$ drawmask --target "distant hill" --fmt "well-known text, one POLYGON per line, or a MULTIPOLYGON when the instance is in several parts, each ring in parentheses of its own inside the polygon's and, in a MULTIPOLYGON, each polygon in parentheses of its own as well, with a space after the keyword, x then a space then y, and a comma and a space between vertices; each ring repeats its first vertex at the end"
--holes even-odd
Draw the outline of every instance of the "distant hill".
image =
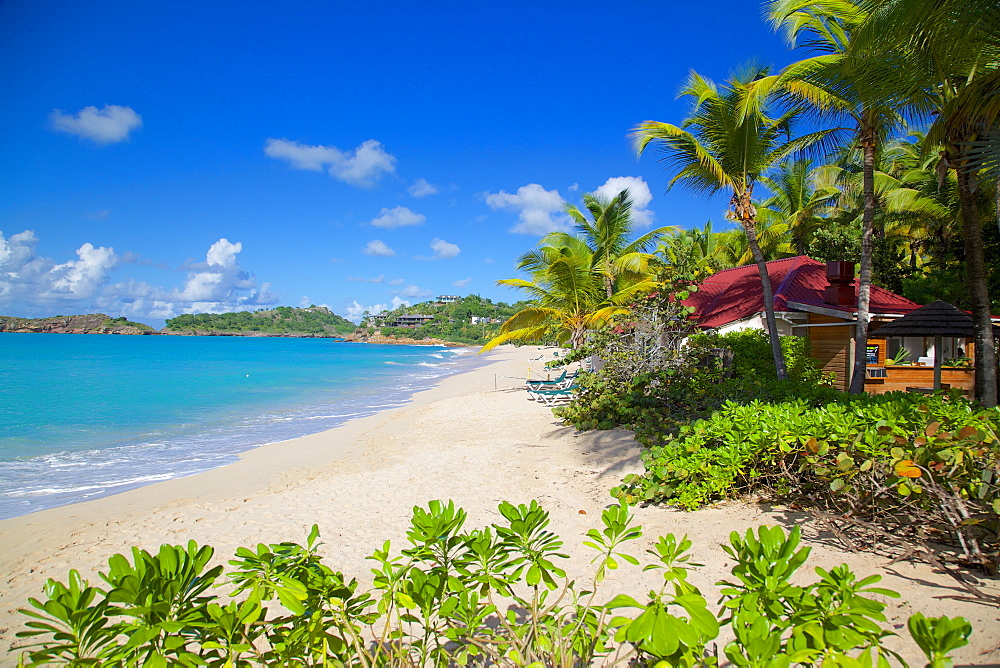
POLYGON ((58 316, 31 319, 8 316, 0 316, 0 332, 31 333, 71 333, 94 334, 144 335, 154 335, 160 333, 146 324, 128 321, 125 317, 112 318, 102 313, 84 315, 58 316))
POLYGON ((502 302, 495 303, 476 294, 463 297, 450 297, 445 301, 440 300, 428 301, 375 314, 367 314, 361 324, 370 335, 378 335, 389 338, 432 339, 468 344, 482 344, 497 334, 502 323, 515 313, 527 306, 528 302, 519 302, 513 305, 502 302))
POLYGON ((206 334, 256 336, 303 336, 336 337, 354 332, 357 326, 324 307, 314 306, 307 308, 279 307, 272 310, 234 312, 217 314, 185 314, 166 320, 165 333, 202 335, 206 334))

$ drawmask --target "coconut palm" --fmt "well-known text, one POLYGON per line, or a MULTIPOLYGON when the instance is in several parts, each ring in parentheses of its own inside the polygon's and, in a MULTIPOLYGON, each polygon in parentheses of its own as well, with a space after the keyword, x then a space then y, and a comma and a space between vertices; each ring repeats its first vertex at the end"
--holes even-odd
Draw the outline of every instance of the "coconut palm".
MULTIPOLYGON (((983 214, 976 194, 979 171, 998 150, 1000 139, 1000 16, 994 0, 881 0, 870 4, 868 17, 859 31, 850 53, 864 63, 868 57, 892 63, 892 84, 905 91, 912 104, 933 116, 925 150, 936 145, 940 151, 940 174, 954 169, 961 212, 966 270, 975 325, 976 387, 978 400, 989 407, 997 404, 997 356, 993 337, 982 235, 983 214)), ((880 77, 880 73, 870 68, 864 72, 871 81, 880 77)))
POLYGON ((629 312, 627 306, 656 286, 649 276, 639 277, 634 280, 620 280, 611 296, 606 295, 604 275, 593 270, 595 261, 590 250, 582 240, 571 237, 559 245, 544 245, 522 257, 519 268, 531 271, 532 280, 518 279, 502 279, 497 283, 526 291, 536 303, 511 316, 501 327, 499 335, 483 346, 482 352, 511 341, 532 341, 554 335, 560 344, 569 342, 575 350, 585 343, 587 331, 608 323, 613 316, 629 312))
POLYGON ((770 224, 783 224, 787 226, 792 237, 791 244, 796 254, 803 255, 807 253, 808 245, 813 232, 823 225, 840 193, 835 181, 839 171, 834 165, 823 165, 814 168, 811 159, 799 159, 783 162, 769 175, 761 177, 761 181, 772 194, 758 206, 758 221, 770 224))
MULTIPOLYGON (((756 229, 757 242, 765 262, 788 257, 795 255, 795 249, 792 242, 791 229, 787 223, 781 222, 770 222, 766 220, 758 219, 756 229)), ((734 267, 747 265, 755 262, 747 236, 740 228, 717 232, 720 257, 725 257, 728 265, 734 267)))
POLYGON ((675 231, 671 234, 663 237, 655 253, 664 267, 664 272, 674 278, 685 278, 694 281, 699 281, 719 271, 736 266, 731 257, 730 248, 725 244, 728 240, 724 234, 714 232, 712 222, 708 220, 702 229, 694 228, 675 231))
POLYGON ((852 37, 867 17, 867 12, 851 0, 769 0, 766 11, 774 27, 783 31, 794 46, 806 46, 819 54, 791 65, 761 87, 761 94, 770 93, 772 85, 785 92, 798 104, 805 103, 820 115, 848 121, 852 128, 837 128, 853 133, 851 143, 859 147, 863 155, 863 207, 857 317, 855 332, 855 353, 850 392, 861 393, 864 387, 872 269, 872 240, 876 210, 874 175, 879 147, 890 131, 901 123, 902 99, 893 96, 887 77, 874 75, 877 71, 884 75, 889 63, 847 56, 852 37))
POLYGON ((784 379, 787 373, 778 335, 773 306, 773 291, 757 235, 757 211, 753 202, 754 188, 766 170, 795 152, 814 143, 827 132, 814 133, 794 140, 788 139, 795 112, 788 112, 773 119, 767 114, 761 101, 765 96, 756 95, 751 84, 768 74, 765 69, 752 67, 730 78, 722 87, 693 71, 680 94, 695 100, 691 115, 680 126, 656 121, 645 121, 633 129, 636 152, 641 155, 651 143, 662 149, 667 167, 673 174, 669 187, 681 183, 696 192, 714 193, 724 189, 731 193, 730 206, 732 215, 745 231, 748 246, 759 271, 764 295, 765 317, 778 377, 784 379))
POLYGON ((574 222, 576 236, 561 232, 553 232, 543 240, 543 244, 555 246, 582 240, 590 250, 593 263, 592 269, 603 276, 606 295, 609 299, 616 292, 616 285, 620 278, 631 280, 640 279, 650 273, 649 262, 654 259, 649 251, 654 248, 661 235, 673 228, 662 227, 646 233, 634 240, 629 240, 635 230, 631 214, 632 202, 628 189, 624 189, 609 201, 590 193, 583 195, 584 212, 574 205, 567 203, 563 208, 574 222))

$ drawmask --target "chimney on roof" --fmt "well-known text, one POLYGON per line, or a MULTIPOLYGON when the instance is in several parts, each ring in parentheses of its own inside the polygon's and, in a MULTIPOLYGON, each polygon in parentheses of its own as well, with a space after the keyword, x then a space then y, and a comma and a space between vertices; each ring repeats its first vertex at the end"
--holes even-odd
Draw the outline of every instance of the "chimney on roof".
POLYGON ((839 306, 854 306, 857 301, 854 284, 854 262, 833 261, 826 264, 827 279, 829 283, 824 292, 824 300, 829 304, 839 306))

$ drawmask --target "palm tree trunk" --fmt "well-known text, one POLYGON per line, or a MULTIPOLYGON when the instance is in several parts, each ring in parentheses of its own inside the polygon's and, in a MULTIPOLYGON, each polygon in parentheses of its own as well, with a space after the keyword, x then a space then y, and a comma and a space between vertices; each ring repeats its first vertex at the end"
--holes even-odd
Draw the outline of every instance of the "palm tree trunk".
POLYGON ((862 222, 861 251, 858 294, 857 301, 857 319, 855 329, 855 351, 851 381, 849 391, 853 394, 861 394, 864 390, 864 382, 867 362, 866 353, 869 325, 872 266, 872 240, 875 209, 874 172, 876 142, 874 127, 863 131, 861 142, 864 150, 863 169, 863 190, 864 206, 862 222))
POLYGON ((752 185, 742 193, 734 193, 732 205, 746 233, 749 248, 757 266, 762 285, 765 313, 765 318, 775 364, 777 379, 782 380, 787 379, 787 371, 778 333, 775 316, 773 291, 768 272, 765 259, 759 245, 756 233, 755 208, 752 203, 752 185))
POLYGON ((998 404, 997 385, 997 358, 993 333, 982 240, 982 229, 977 205, 971 189, 969 168, 964 160, 956 165, 959 198, 962 214, 966 272, 972 299, 972 315, 974 322, 975 344, 975 373, 976 395, 982 406, 993 407, 998 404))

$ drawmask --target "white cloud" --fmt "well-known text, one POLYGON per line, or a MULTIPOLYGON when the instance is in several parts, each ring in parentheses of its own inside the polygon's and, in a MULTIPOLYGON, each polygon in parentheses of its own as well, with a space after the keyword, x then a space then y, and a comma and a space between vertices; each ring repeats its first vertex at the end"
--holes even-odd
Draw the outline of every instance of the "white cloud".
POLYGON ((460 254, 460 248, 455 244, 450 243, 439 238, 434 238, 430 245, 434 252, 433 259, 448 259, 453 258, 460 254))
POLYGON ((362 253, 370 256, 389 257, 395 256, 396 254, 390 247, 380 240, 375 240, 369 241, 362 253))
POLYGON ((129 107, 116 105, 107 105, 98 110, 95 106, 87 106, 76 114, 69 114, 57 109, 52 111, 49 117, 53 129, 78 136, 100 144, 116 143, 126 140, 132 130, 142 126, 142 117, 129 107))
POLYGON ((364 306, 355 300, 345 308, 345 318, 357 324, 359 324, 365 312, 372 313, 379 313, 384 310, 384 305, 378 304, 370 306, 364 306))
POLYGON ((380 216, 369 222, 374 226, 390 229, 398 227, 420 225, 426 220, 425 216, 421 214, 413 212, 409 208, 402 206, 397 206, 392 209, 384 208, 381 209, 380 216))
POLYGON ((454 281, 452 286, 459 287, 465 287, 469 285, 472 281, 472 277, 467 277, 467 278, 454 281))
POLYGON ((541 185, 532 183, 519 188, 515 195, 504 191, 486 196, 486 203, 495 210, 508 210, 518 212, 518 223, 509 231, 516 233, 542 236, 556 230, 569 231, 569 218, 562 211, 564 204, 563 199, 556 190, 547 191, 541 185))
POLYGON ((400 290, 395 292, 395 294, 411 298, 421 298, 431 296, 433 293, 429 290, 424 289, 412 284, 411 284, 400 290))
POLYGON ((206 264, 193 267, 182 289, 173 289, 169 294, 170 300, 178 304, 184 313, 203 312, 224 312, 251 305, 265 305, 275 303, 277 298, 270 292, 270 283, 265 283, 258 287, 255 278, 239 266, 236 256, 242 251, 242 242, 231 243, 225 238, 221 238, 210 247, 206 254, 206 264))
POLYGON ((364 142, 352 151, 343 151, 334 146, 314 145, 306 145, 296 141, 270 138, 265 143, 264 152, 266 156, 290 163, 293 168, 316 171, 326 170, 332 177, 352 185, 363 187, 369 187, 375 184, 383 174, 395 172, 396 158, 384 150, 380 142, 373 139, 364 142))
POLYGON ((346 318, 358 324, 366 311, 371 314, 378 314, 384 311, 393 310, 405 306, 409 306, 411 303, 395 295, 389 304, 383 303, 378 303, 367 306, 363 305, 356 300, 346 306, 345 313, 346 318))
POLYGON ((242 243, 238 242, 234 244, 228 241, 228 239, 222 238, 213 244, 209 249, 206 255, 206 261, 209 266, 217 266, 225 268, 232 268, 236 266, 236 255, 242 251, 242 243))
POLYGON ((400 278, 396 278, 398 279, 393 279, 389 281, 388 282, 389 285, 402 285, 405 283, 404 279, 400 278))
POLYGON ((604 184, 594 191, 594 195, 606 200, 609 200, 618 195, 622 190, 628 189, 633 202, 632 213, 632 219, 635 224, 641 226, 649 226, 653 223, 654 213, 646 208, 652 200, 652 195, 648 185, 642 177, 623 176, 609 178, 604 184))
POLYGON ((58 264, 51 259, 35 255, 38 240, 33 231, 27 230, 6 238, 0 231, 0 304, 16 305, 31 311, 33 307, 55 308, 61 305, 75 304, 95 297, 106 284, 109 272, 119 263, 112 247, 96 247, 89 242, 81 245, 76 251, 77 259, 58 264))
POLYGON ((409 194, 414 197, 420 198, 436 194, 440 191, 439 187, 429 182, 423 178, 418 178, 408 189, 409 194))
POLYGON ((123 264, 113 248, 84 243, 76 250, 77 259, 59 263, 35 254, 37 239, 30 230, 6 238, 0 232, 0 304, 13 305, 23 313, 42 316, 60 312, 78 313, 100 311, 115 315, 121 314, 136 318, 169 318, 181 313, 234 311, 254 306, 272 305, 278 301, 267 283, 259 285, 253 275, 241 268, 237 258, 243 244, 220 239, 207 250, 205 262, 192 265, 182 287, 165 288, 130 279, 111 284, 111 272, 123 264))
POLYGON ((381 275, 373 278, 358 277, 350 276, 346 277, 346 280, 353 282, 358 282, 376 284, 380 284, 384 282, 384 277, 385 276, 381 275))
POLYGON ((81 299, 91 297, 104 280, 117 261, 113 248, 103 247, 96 248, 89 242, 84 244, 75 252, 80 259, 55 266, 51 271, 52 280, 49 291, 62 297, 81 299))

